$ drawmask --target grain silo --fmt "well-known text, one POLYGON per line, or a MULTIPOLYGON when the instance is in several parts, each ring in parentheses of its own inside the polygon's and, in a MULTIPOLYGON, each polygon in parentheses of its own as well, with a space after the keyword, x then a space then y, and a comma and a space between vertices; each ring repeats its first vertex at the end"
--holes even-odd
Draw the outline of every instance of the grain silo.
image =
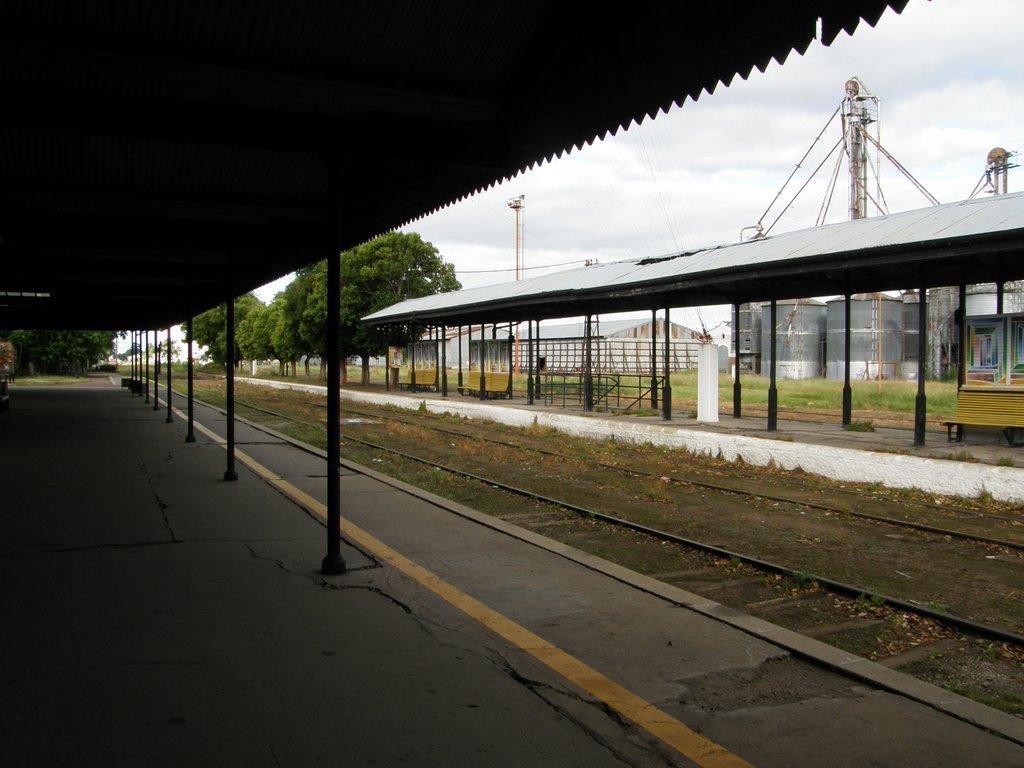
MULTIPOLYGON (((820 377, 823 367, 823 348, 826 324, 826 305, 813 299, 776 301, 777 379, 804 379, 820 377)), ((765 304, 762 308, 761 325, 762 329, 761 344, 762 355, 761 366, 762 376, 771 376, 771 304, 765 304)))
POLYGON ((762 321, 762 302, 752 302, 739 305, 738 316, 739 323, 736 334, 736 353, 740 371, 744 373, 756 374, 760 373, 762 352, 761 345, 762 321))
MULTIPOLYGON (((894 379, 901 376, 904 349, 903 338, 903 303, 901 299, 878 293, 852 295, 850 307, 850 380, 894 379)), ((834 380, 843 380, 845 376, 845 297, 828 301, 827 314, 827 353, 826 378, 834 380)))

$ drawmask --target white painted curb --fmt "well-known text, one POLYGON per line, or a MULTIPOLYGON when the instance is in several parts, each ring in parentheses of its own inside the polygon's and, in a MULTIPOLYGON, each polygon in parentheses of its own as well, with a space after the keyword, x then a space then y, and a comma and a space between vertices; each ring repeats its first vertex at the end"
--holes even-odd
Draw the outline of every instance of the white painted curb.
MULTIPOLYGON (((424 406, 432 413, 446 413, 470 419, 490 420, 514 426, 527 427, 535 424, 575 436, 597 439, 612 439, 635 444, 649 444, 684 449, 695 454, 742 461, 755 466, 773 465, 786 469, 797 469, 839 481, 881 484, 893 488, 914 488, 941 495, 975 497, 987 492, 996 500, 1013 502, 1024 501, 1024 469, 997 466, 764 439, 654 424, 647 424, 540 411, 534 412, 491 404, 453 400, 418 400, 405 396, 342 390, 341 399, 378 405, 390 405, 410 410, 424 406)), ((325 393, 326 387, 265 380, 241 378, 237 380, 268 387, 325 393)))

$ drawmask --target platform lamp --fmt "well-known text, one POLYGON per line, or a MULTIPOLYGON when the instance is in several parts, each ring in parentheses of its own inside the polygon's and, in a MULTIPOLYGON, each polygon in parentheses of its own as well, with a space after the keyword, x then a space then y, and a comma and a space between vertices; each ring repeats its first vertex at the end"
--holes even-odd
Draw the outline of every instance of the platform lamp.
MULTIPOLYGON (((524 242, 523 231, 523 213, 525 209, 525 195, 520 195, 509 199, 507 205, 515 211, 516 228, 515 233, 515 278, 517 282, 521 279, 522 261, 522 254, 524 242)), ((519 323, 516 323, 514 350, 514 365, 510 377, 516 373, 520 368, 519 339, 519 323)))

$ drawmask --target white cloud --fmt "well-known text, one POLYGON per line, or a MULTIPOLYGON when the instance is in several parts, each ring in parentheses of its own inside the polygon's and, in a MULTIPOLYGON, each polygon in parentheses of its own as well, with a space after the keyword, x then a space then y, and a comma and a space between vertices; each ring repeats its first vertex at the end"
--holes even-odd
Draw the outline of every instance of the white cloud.
MULTIPOLYGON (((708 94, 611 138, 584 148, 410 225, 453 263, 466 287, 513 280, 515 220, 506 203, 511 196, 526 195, 525 265, 532 267, 593 259, 607 261, 737 241, 741 229, 757 221, 842 100, 845 80, 857 75, 881 101, 881 142, 941 203, 967 198, 982 174, 987 153, 994 146, 1023 150, 1024 102, 1016 97, 1016 86, 1024 80, 1024 58, 1016 54, 1024 5, 1017 0, 910 0, 902 15, 887 11, 874 28, 862 23, 852 37, 843 34, 828 48, 815 44, 807 52, 708 94)), ((812 226, 822 202, 829 164, 778 225, 776 232, 812 226)), ((882 187, 891 212, 927 206, 927 201, 894 168, 882 166, 882 187)), ((811 170, 841 136, 834 125, 804 166, 811 170)), ((840 181, 829 221, 843 220, 847 206, 845 185, 840 181)), ((797 189, 791 187, 782 198, 787 202, 797 189)), ((1019 187, 1011 171, 1010 190, 1019 187)))

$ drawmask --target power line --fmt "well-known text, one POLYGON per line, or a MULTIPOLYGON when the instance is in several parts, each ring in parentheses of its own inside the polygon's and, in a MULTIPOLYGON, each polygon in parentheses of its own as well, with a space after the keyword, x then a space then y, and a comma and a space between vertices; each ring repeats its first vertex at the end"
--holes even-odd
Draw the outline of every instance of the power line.
MULTIPOLYGON (((541 269, 545 269, 576 264, 582 264, 593 261, 589 259, 581 259, 572 261, 528 267, 520 267, 520 271, 541 269)), ((506 268, 502 269, 476 270, 456 270, 456 274, 476 274, 497 273, 514 272, 515 268, 506 268)))

